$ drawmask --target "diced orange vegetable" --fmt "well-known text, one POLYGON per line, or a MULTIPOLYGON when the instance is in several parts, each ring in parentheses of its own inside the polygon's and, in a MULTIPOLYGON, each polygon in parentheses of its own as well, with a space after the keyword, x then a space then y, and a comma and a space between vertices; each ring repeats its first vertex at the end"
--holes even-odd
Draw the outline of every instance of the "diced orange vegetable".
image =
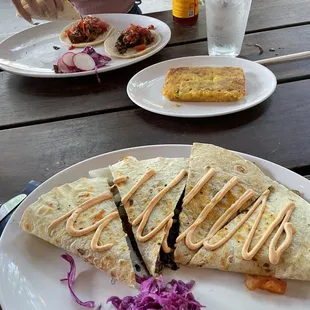
POLYGON ((283 295, 286 293, 287 285, 287 283, 279 279, 273 277, 261 276, 246 275, 245 278, 245 283, 247 287, 249 290, 253 290, 260 289, 269 291, 269 292, 278 294, 283 295))
POLYGON ((139 45, 135 47, 136 51, 139 51, 137 52, 142 51, 146 49, 146 44, 143 44, 139 45))

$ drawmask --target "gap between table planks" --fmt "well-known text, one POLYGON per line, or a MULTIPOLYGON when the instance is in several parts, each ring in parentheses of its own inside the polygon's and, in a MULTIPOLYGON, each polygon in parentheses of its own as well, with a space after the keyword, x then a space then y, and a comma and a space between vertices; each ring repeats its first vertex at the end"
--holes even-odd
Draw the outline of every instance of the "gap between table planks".
MULTIPOLYGON (((9 128, 30 124, 66 118, 76 117, 87 114, 96 114, 133 108, 135 106, 126 95, 126 84, 132 76, 143 68, 158 62, 172 58, 206 54, 207 45, 205 41, 197 43, 166 48, 152 57, 142 62, 126 68, 101 74, 102 84, 97 83, 95 76, 66 79, 51 79, 46 80, 22 77, 4 72, 0 72, 0 105, 1 109, 0 120, 0 129, 9 128)), ((285 55, 310 49, 310 25, 246 35, 241 56, 251 60, 255 60, 272 57, 276 54, 285 55), (259 43, 265 51, 262 55, 258 55, 258 50, 253 44, 259 43), (270 52, 269 48, 274 48, 275 52, 270 52)), ((296 80, 310 78, 310 63, 308 59, 304 59, 267 66, 276 74, 279 83, 296 80)))
POLYGON ((190 144, 196 141, 216 144, 231 149, 251 154, 277 163, 291 169, 309 165, 310 151, 309 137, 310 133, 309 121, 310 117, 309 101, 310 93, 310 79, 278 86, 274 95, 265 102, 251 109, 231 115, 206 119, 185 119, 166 117, 139 109, 84 117, 0 131, 0 165, 2 178, 0 178, 0 203, 15 195, 31 179, 43 181, 65 168, 73 164, 96 155, 123 148, 142 145, 173 143, 186 143, 190 144))

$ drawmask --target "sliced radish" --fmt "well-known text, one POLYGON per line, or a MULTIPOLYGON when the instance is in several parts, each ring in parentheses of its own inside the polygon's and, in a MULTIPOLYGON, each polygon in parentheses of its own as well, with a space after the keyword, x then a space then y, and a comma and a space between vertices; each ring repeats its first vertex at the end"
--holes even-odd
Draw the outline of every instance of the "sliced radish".
POLYGON ((70 73, 71 71, 64 63, 62 59, 63 58, 59 58, 57 64, 59 71, 63 73, 70 73))
POLYGON ((74 65, 79 69, 85 71, 87 71, 95 69, 96 65, 95 62, 92 57, 85 53, 78 53, 74 55, 73 60, 74 65))
POLYGON ((62 60, 65 65, 70 69, 73 69, 75 66, 73 62, 73 58, 75 55, 76 54, 72 52, 68 52, 66 53, 62 56, 62 60))

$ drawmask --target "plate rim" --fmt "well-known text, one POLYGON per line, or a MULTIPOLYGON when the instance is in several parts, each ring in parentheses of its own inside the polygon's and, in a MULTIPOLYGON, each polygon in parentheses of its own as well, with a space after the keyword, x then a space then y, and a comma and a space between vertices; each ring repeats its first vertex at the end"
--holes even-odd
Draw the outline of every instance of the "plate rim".
POLYGON ((233 57, 225 56, 219 56, 199 55, 194 56, 188 56, 175 58, 156 63, 152 65, 141 70, 132 77, 127 84, 126 90, 127 94, 131 101, 141 108, 150 112, 157 114, 173 117, 187 118, 212 117, 231 114, 243 111, 253 107, 263 102, 271 96, 274 92, 277 86, 277 80, 275 74, 269 69, 261 64, 257 63, 257 62, 237 57, 235 59, 242 61, 240 62, 250 63, 255 66, 257 65, 263 69, 271 78, 273 83, 271 89, 263 96, 259 99, 253 100, 251 104, 246 105, 242 105, 238 108, 232 111, 227 111, 212 113, 214 114, 204 113, 182 114, 177 113, 163 110, 159 110, 145 105, 138 101, 134 99, 132 94, 129 89, 130 85, 135 78, 140 74, 152 68, 160 65, 164 63, 168 63, 176 60, 181 61, 186 59, 201 58, 227 59, 231 59, 233 57))
MULTIPOLYGON (((13 213, 7 224, 4 229, 2 235, 0 239, 0 250, 2 249, 4 241, 2 240, 6 239, 6 235, 9 227, 13 225, 13 221, 19 220, 18 214, 24 211, 29 205, 28 200, 32 199, 39 191, 41 187, 48 185, 48 183, 52 181, 70 170, 88 162, 108 156, 112 156, 122 152, 138 151, 142 149, 149 149, 156 148, 154 149, 165 148, 181 148, 187 149, 190 153, 193 144, 151 144, 125 148, 112 151, 96 155, 78 162, 60 171, 52 176, 46 180, 27 197, 13 213), (19 210, 19 212, 15 211, 19 210)), ((229 150, 241 156, 245 159, 249 161, 253 162, 261 169, 268 167, 279 169, 284 171, 297 177, 301 179, 310 186, 310 181, 304 177, 289 169, 266 159, 246 153, 240 152, 230 149, 229 150), (264 167, 261 167, 261 163, 263 163, 264 167)), ((5 301, 3 289, 4 285, 2 281, 0 281, 0 301, 4 310, 9 310, 5 301)), ((3 263, 3 260, 0 258, 0 267, 3 263)), ((278 180, 276 181, 282 182, 278 180)))
MULTIPOLYGON (((167 37, 165 40, 161 34, 162 39, 160 43, 152 50, 147 53, 137 57, 128 59, 128 63, 121 64, 116 66, 110 67, 109 66, 100 68, 97 71, 98 74, 116 70, 129 66, 144 60, 154 55, 160 51, 167 46, 171 39, 171 29, 168 24, 159 19, 151 16, 143 15, 137 15, 136 18, 141 18, 146 20, 150 20, 150 23, 155 20, 164 27, 166 28, 167 33, 167 37)), ((57 74, 53 72, 46 72, 36 73, 30 70, 17 68, 13 66, 1 63, 1 57, 0 59, 0 69, 17 75, 36 78, 68 78, 84 76, 92 75, 96 74, 96 70, 74 73, 69 73, 57 74)), ((115 17, 120 16, 120 18, 123 16, 128 16, 132 17, 131 15, 124 13, 105 13, 101 14, 92 14, 92 16, 96 16, 100 18, 104 18, 107 16, 113 16, 115 17)), ((0 47, 9 40, 18 35, 25 32, 30 32, 34 27, 32 27, 15 33, 7 38, 0 42, 0 47)), ((53 23, 54 25, 58 21, 50 21, 36 26, 35 27, 47 27, 46 25, 53 23)), ((63 21, 66 22, 70 23, 70 21, 63 21)))

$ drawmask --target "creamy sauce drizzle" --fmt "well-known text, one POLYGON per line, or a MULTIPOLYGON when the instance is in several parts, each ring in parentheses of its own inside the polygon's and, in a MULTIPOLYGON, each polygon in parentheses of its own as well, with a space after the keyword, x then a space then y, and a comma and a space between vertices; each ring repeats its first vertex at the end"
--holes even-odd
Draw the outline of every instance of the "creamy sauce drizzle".
MULTIPOLYGON (((197 250, 203 245, 206 250, 215 250, 227 242, 251 216, 260 205, 262 206, 249 234, 246 239, 242 249, 242 258, 246 260, 251 260, 261 248, 279 224, 281 224, 271 242, 269 246, 269 261, 273 264, 278 264, 282 254, 291 244, 296 230, 293 224, 288 222, 296 206, 293 202, 289 202, 279 213, 273 222, 269 226, 253 249, 249 253, 249 248, 252 242, 256 230, 265 210, 267 199, 271 190, 266 190, 257 200, 237 225, 225 236, 220 240, 213 244, 209 244, 209 240, 216 235, 218 231, 222 229, 230 220, 234 214, 241 209, 243 205, 255 196, 255 192, 249 189, 240 196, 236 202, 232 204, 218 220, 214 223, 206 237, 202 240, 196 243, 192 242, 192 237, 196 229, 207 217, 212 210, 239 181, 238 177, 232 177, 225 185, 211 200, 204 208, 192 225, 190 225, 176 240, 176 244, 184 239, 187 247, 191 250, 197 250), (285 239, 276 251, 276 246, 283 231, 285 231, 285 239)), ((189 203, 206 183, 212 178, 216 171, 212 167, 199 181, 185 197, 183 202, 183 206, 189 203)))
MULTIPOLYGON (((168 245, 168 237, 169 231, 173 223, 174 211, 168 215, 151 231, 147 234, 143 236, 143 232, 146 225, 153 210, 162 198, 175 186, 187 175, 187 171, 183 169, 169 184, 158 193, 152 199, 143 212, 132 222, 132 226, 138 226, 136 234, 136 237, 139 242, 145 242, 154 237, 160 230, 164 228, 165 235, 162 246, 164 252, 169 253, 173 251, 168 245)), ((149 170, 122 199, 124 205, 132 196, 149 178, 155 174, 155 170, 149 170)))
MULTIPOLYGON (((254 204, 250 209, 247 214, 247 216, 244 216, 240 222, 236 225, 233 230, 228 233, 225 237, 216 243, 214 244, 209 244, 208 242, 213 236, 209 238, 203 243, 204 247, 208 250, 214 250, 218 248, 227 242, 239 229, 248 219, 254 212, 257 208, 262 202, 263 198, 264 199, 266 200, 270 191, 268 190, 266 190, 263 194, 254 204)), ((229 209, 225 212, 229 211, 230 207, 229 209)), ((224 226, 223 224, 222 228, 224 226)))
POLYGON ((198 226, 205 220, 208 215, 213 209, 224 197, 239 181, 237 177, 232 177, 225 185, 211 200, 204 208, 193 224, 188 227, 182 234, 180 234, 176 241, 177 243, 184 239, 185 237, 185 241, 188 248, 192 250, 195 250, 201 247, 205 239, 202 240, 196 243, 195 244, 192 240, 192 236, 198 226))
MULTIPOLYGON (((277 226, 281 223, 281 224, 275 235, 271 241, 269 248, 269 259, 272 264, 277 264, 279 261, 282 254, 290 245, 293 239, 293 235, 296 231, 292 223, 287 223, 290 217, 295 208, 295 204, 293 202, 289 202, 279 213, 275 219, 263 234, 258 242, 250 252, 249 248, 252 242, 255 232, 264 212, 268 195, 263 198, 261 203, 262 205, 261 209, 246 240, 242 249, 242 255, 243 259, 247 260, 251 260, 257 253, 272 233, 277 226), (276 245, 284 229, 287 236, 286 237, 283 243, 279 246, 278 250, 275 250, 276 245)), ((248 213, 245 218, 249 218, 248 213)))
POLYGON ((126 181, 128 177, 123 175, 124 176, 120 176, 114 179, 113 182, 115 184, 119 184, 125 182, 126 182, 126 181))
POLYGON ((125 205, 134 193, 149 179, 156 173, 155 170, 151 169, 152 170, 147 171, 138 181, 130 191, 123 197, 122 201, 123 205, 125 205))
POLYGON ((51 232, 58 224, 67 219, 66 226, 66 230, 71 236, 76 237, 80 236, 85 235, 95 230, 96 231, 91 241, 91 249, 94 251, 105 251, 111 248, 114 245, 111 243, 103 246, 99 246, 98 243, 102 231, 109 223, 109 222, 119 216, 117 211, 111 213, 103 218, 92 225, 88 227, 78 230, 74 228, 74 224, 80 214, 90 208, 106 200, 110 200, 114 197, 110 191, 106 191, 101 194, 86 201, 79 206, 53 221, 48 227, 48 233, 50 234, 51 232))
POLYGON ((216 172, 214 168, 212 168, 208 170, 208 171, 199 181, 190 191, 184 198, 183 201, 182 207, 183 207, 189 203, 197 194, 201 189, 212 177, 216 172))
MULTIPOLYGON (((146 225, 152 212, 155 207, 164 196, 175 186, 187 175, 187 171, 183 169, 173 180, 154 197, 150 202, 143 212, 133 221, 132 225, 135 226, 139 225, 137 231, 136 236, 137 234, 137 240, 141 242, 145 242, 154 237, 161 229, 169 224, 171 226, 173 221, 174 211, 168 215, 151 231, 147 234, 143 236, 143 232, 146 225)), ((166 231, 163 248, 164 252, 168 253, 173 250, 168 247, 167 240, 169 231, 166 227, 165 231, 166 231)))

